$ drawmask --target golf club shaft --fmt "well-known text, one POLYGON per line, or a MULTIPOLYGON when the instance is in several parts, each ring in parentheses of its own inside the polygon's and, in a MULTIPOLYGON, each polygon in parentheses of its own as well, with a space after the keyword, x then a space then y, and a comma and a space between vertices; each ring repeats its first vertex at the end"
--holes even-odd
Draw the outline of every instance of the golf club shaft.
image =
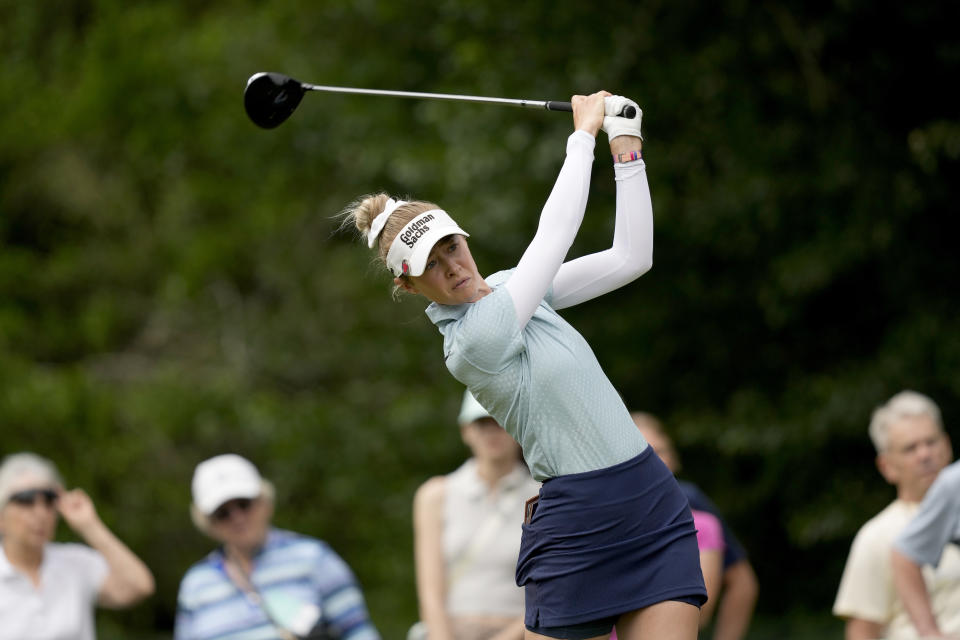
POLYGON ((410 98, 435 99, 515 106, 522 107, 544 108, 548 110, 572 112, 571 102, 553 101, 540 101, 463 95, 370 89, 317 85, 306 83, 301 83, 303 90, 373 95, 379 95, 410 98))

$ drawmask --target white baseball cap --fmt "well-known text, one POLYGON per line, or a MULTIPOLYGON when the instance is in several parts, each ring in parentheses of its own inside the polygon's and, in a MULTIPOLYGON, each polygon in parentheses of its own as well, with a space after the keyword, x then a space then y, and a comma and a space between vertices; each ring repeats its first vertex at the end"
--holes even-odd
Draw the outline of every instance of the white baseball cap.
POLYGON ((465 391, 458 419, 459 425, 465 425, 484 418, 492 417, 488 411, 476 400, 469 390, 465 391))
POLYGON ((446 212, 440 209, 433 209, 417 215, 404 226, 393 240, 387 255, 386 263, 393 275, 398 277, 404 275, 419 276, 423 274, 430 253, 434 245, 445 237, 456 234, 469 237, 446 212))
POLYGON ((232 499, 243 498, 253 499, 261 495, 263 487, 263 480, 255 466, 248 460, 236 454, 223 454, 202 462, 196 467, 192 481, 192 489, 193 501, 197 508, 206 515, 210 515, 220 506, 232 499))

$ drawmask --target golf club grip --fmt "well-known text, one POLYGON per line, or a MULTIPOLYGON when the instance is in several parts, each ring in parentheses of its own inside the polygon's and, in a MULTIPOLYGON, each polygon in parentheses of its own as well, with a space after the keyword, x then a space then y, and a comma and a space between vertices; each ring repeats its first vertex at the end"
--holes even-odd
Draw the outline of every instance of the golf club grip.
MULTIPOLYGON (((572 112, 572 105, 570 102, 554 101, 547 101, 543 104, 547 110, 558 111, 572 112)), ((636 111, 634 107, 629 105, 618 115, 632 120, 636 115, 636 111)))

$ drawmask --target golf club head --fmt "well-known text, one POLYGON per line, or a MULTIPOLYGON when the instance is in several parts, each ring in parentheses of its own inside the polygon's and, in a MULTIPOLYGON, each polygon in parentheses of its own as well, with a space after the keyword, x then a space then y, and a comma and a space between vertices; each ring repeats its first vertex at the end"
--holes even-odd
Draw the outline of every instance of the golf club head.
POLYGON ((283 74, 272 72, 260 72, 251 76, 248 81, 244 93, 244 105, 249 118, 257 125, 266 129, 272 129, 284 122, 293 112, 299 104, 305 92, 301 82, 283 74))

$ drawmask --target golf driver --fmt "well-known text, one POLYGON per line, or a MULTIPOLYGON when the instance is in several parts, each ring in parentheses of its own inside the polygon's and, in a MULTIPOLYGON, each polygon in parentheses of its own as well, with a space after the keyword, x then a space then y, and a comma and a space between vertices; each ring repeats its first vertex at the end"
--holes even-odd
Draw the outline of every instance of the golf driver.
MULTIPOLYGON (((306 91, 317 91, 388 96, 410 98, 434 99, 527 107, 544 108, 548 110, 572 112, 571 102, 549 101, 539 101, 490 97, 355 88, 317 85, 301 82, 283 74, 272 72, 259 72, 249 78, 244 93, 244 106, 249 117, 258 126, 268 129, 275 128, 286 120, 298 106, 306 91)), ((628 105, 620 115, 627 118, 635 118, 636 112, 634 107, 628 105)))

